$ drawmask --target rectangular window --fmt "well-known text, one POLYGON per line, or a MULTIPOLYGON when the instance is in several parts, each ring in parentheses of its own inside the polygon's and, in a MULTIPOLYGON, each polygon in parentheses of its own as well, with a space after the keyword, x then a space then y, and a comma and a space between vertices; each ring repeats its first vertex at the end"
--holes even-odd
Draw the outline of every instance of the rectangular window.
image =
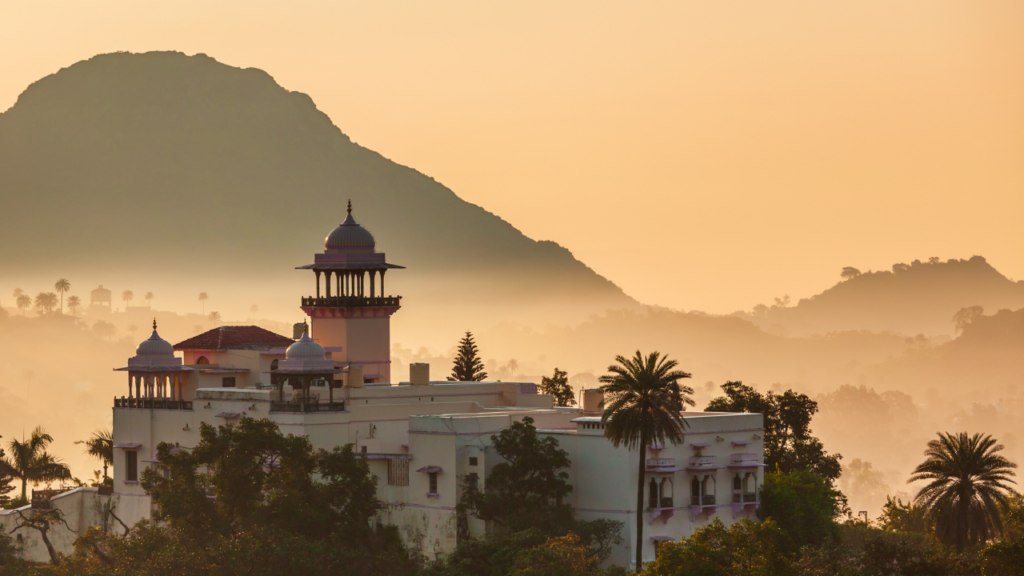
POLYGON ((388 462, 388 486, 409 486, 409 460, 403 459, 390 459, 388 462))
POLYGON ((232 388, 236 387, 235 377, 223 377, 222 380, 222 387, 227 388, 232 388))
POLYGON ((469 465, 473 466, 477 466, 478 464, 478 458, 476 457, 470 457, 469 460, 469 465))
POLYGON ((361 447, 361 454, 366 455, 368 452, 368 447, 364 445, 364 446, 361 447))
POLYGON ((124 451, 125 461, 125 481, 138 481, 137 456, 137 452, 132 450, 124 451))
POLYGON ((437 480, 438 474, 435 472, 431 472, 429 475, 429 493, 434 494, 438 494, 438 487, 437 480))

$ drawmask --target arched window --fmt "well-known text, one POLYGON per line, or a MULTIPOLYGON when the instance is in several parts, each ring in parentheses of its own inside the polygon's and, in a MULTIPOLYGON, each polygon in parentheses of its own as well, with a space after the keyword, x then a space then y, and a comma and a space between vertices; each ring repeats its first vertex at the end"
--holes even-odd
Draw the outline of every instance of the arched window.
POLYGON ((659 508, 659 501, 658 486, 657 481, 652 477, 649 484, 649 508, 659 508))
POLYGON ((665 477, 660 484, 660 508, 670 508, 674 507, 673 498, 673 484, 671 478, 665 477))
POLYGON ((704 478, 702 485, 702 504, 715 504, 715 481, 714 477, 709 475, 704 478))
POLYGON ((273 372, 273 370, 277 370, 279 365, 279 361, 278 359, 274 359, 271 363, 270 368, 273 372))
POLYGON ((691 504, 696 505, 700 504, 701 489, 700 482, 697 476, 694 476, 691 483, 691 504))
POLYGON ((195 364, 198 365, 206 365, 210 363, 208 359, 204 356, 200 356, 196 361, 195 364))

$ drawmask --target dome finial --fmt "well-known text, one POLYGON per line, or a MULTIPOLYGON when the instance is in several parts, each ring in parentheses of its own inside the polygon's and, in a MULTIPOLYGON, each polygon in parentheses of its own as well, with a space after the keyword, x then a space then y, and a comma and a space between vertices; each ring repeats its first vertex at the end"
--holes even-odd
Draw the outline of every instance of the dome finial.
POLYGON ((348 202, 347 211, 350 216, 352 212, 352 206, 351 199, 349 199, 348 202))
POLYGON ((153 327, 154 333, 157 329, 157 323, 155 318, 154 316, 153 323, 153 327))

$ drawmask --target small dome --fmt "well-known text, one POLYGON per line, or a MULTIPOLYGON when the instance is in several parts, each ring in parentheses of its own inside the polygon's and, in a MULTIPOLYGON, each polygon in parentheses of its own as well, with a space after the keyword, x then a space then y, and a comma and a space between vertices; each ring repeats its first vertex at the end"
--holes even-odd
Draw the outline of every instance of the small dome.
POLYGON ((286 351, 286 360, 325 360, 325 351, 323 347, 311 339, 307 333, 303 333, 302 337, 293 344, 288 347, 286 351))
POLYGON ((348 215, 344 222, 333 230, 325 239, 325 249, 329 251, 366 251, 373 252, 375 248, 375 240, 371 233, 356 222, 351 213, 351 201, 348 208, 348 215))
POLYGON ((160 337, 156 329, 156 323, 154 319, 153 330, 151 337, 143 342, 137 347, 136 356, 174 356, 174 349, 172 345, 160 337))

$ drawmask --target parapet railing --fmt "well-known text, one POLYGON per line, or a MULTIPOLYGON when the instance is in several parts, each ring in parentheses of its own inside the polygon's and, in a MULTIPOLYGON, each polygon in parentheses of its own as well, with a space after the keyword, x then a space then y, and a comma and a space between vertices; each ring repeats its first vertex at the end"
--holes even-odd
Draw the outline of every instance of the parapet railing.
POLYGON ((308 403, 290 402, 281 402, 271 401, 270 412, 300 412, 305 413, 328 412, 345 411, 345 402, 308 403))
POLYGON ((302 307, 361 307, 384 306, 400 306, 400 302, 401 296, 375 297, 334 296, 330 297, 302 297, 302 307))
POLYGON ((179 410, 193 410, 193 401, 174 400, 163 398, 129 398, 121 396, 120 398, 114 397, 114 408, 160 409, 179 410))

